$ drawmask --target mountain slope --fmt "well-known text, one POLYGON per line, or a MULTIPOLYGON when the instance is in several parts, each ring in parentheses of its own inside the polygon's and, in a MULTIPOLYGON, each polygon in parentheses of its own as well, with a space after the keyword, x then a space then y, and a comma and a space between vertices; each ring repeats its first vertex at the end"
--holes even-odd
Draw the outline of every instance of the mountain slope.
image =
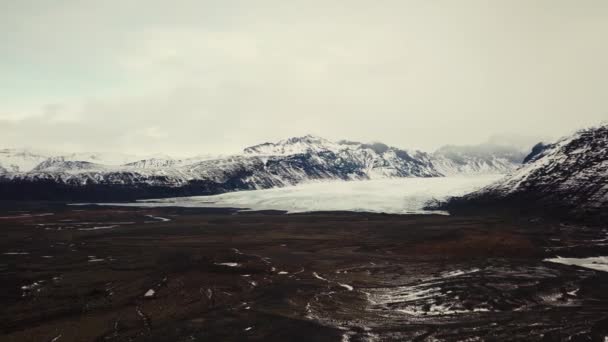
POLYGON ((318 137, 307 135, 307 136, 282 140, 276 143, 265 143, 244 149, 245 155, 272 156, 285 156, 301 154, 307 154, 316 155, 328 161, 332 158, 336 159, 336 165, 343 163, 350 163, 362 173, 365 178, 408 177, 435 177, 443 175, 434 168, 432 155, 419 151, 410 151, 388 146, 381 143, 366 144, 358 142, 346 141, 334 142, 318 137))
POLYGON ((447 205, 456 211, 474 207, 506 207, 526 211, 539 211, 556 214, 605 216, 608 212, 608 123, 600 126, 583 130, 549 145, 537 145, 522 167, 503 179, 479 191, 459 199, 455 199, 447 205))
POLYGON ((315 153, 327 151, 337 152, 342 148, 340 145, 323 138, 311 135, 307 135, 302 137, 294 137, 287 139, 281 140, 275 143, 269 142, 248 147, 242 151, 247 155, 289 155, 309 153, 315 153))

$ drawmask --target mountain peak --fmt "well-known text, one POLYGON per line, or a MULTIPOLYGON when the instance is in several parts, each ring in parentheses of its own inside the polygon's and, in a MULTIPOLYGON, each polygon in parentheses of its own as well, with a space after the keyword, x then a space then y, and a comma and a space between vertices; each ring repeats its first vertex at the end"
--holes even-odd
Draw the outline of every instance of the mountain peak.
POLYGON ((287 138, 274 143, 268 142, 248 147, 244 149, 244 154, 271 155, 288 155, 322 151, 329 150, 335 151, 339 149, 339 145, 324 138, 309 134, 303 136, 287 138))

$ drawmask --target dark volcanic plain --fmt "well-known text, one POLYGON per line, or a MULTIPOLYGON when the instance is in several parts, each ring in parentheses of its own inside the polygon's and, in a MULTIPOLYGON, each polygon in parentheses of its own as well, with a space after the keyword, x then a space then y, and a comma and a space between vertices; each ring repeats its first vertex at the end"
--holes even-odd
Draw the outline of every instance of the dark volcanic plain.
POLYGON ((478 216, 409 216, 354 213, 316 213, 287 215, 275 212, 238 212, 234 210, 169 208, 87 207, 37 203, 5 203, 0 206, 0 292, 2 307, 0 319, 2 341, 311 341, 516 341, 604 341, 608 333, 608 273, 542 261, 549 257, 608 256, 607 226, 588 227, 532 218, 509 219, 478 216))

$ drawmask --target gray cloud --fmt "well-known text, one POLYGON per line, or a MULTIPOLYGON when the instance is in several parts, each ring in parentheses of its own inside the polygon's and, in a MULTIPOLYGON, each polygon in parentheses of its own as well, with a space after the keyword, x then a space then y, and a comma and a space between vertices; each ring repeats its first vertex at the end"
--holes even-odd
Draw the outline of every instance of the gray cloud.
POLYGON ((235 151, 248 144, 309 133, 335 139, 374 140, 400 146, 430 150, 444 144, 472 144, 502 133, 539 137, 563 135, 579 127, 608 119, 608 101, 604 87, 608 74, 608 4, 604 1, 456 1, 332 1, 330 6, 326 1, 180 1, 178 5, 162 1, 41 1, 26 0, 0 3, 0 73, 0 89, 8 89, 0 98, 0 146, 34 146, 88 150, 108 150, 148 153, 190 154, 235 151))

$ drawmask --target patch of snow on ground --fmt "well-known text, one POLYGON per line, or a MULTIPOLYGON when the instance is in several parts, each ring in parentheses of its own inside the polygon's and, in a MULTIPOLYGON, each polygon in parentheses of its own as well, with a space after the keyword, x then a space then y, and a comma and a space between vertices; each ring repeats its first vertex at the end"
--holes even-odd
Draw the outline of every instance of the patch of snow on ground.
POLYGON ((102 230, 104 229, 112 229, 116 227, 118 227, 118 225, 113 225, 109 226, 103 226, 87 228, 80 228, 77 230, 84 231, 102 230))
POLYGON ((162 222, 166 222, 171 221, 171 219, 160 217, 155 216, 151 215, 145 215, 148 217, 152 219, 154 219, 162 222))
POLYGON ((320 276, 315 272, 313 272, 312 275, 316 278, 320 280, 327 281, 328 281, 327 279, 320 276))
POLYGON ((431 304, 429 308, 416 306, 409 306, 404 309, 399 309, 395 311, 414 316, 437 316, 446 315, 465 314, 477 312, 489 312, 490 310, 486 308, 475 308, 471 310, 461 309, 452 309, 452 305, 441 305, 431 304))
POLYGON ((353 286, 346 284, 338 283, 338 285, 345 288, 349 291, 353 291, 354 290, 353 286))
POLYGON ((236 267, 241 266, 237 263, 231 262, 225 262, 223 263, 215 263, 215 265, 222 266, 232 267, 236 267))
POLYGON ((53 213, 44 213, 40 214, 24 214, 16 216, 4 216, 0 217, 0 219, 19 219, 24 218, 39 217, 50 216, 55 214, 53 213))
POLYGON ((35 292, 40 292, 45 281, 43 280, 38 280, 40 281, 36 281, 31 284, 27 285, 23 285, 21 288, 22 292, 22 297, 26 297, 34 293, 35 292))
POLYGON ((576 296, 577 294, 580 290, 581 289, 576 288, 578 289, 576 289, 572 291, 567 292, 568 295, 572 296, 576 296))
POLYGON ((41 283, 39 282, 35 282, 33 283, 28 285, 24 285, 20 288, 25 291, 30 291, 35 289, 41 286, 41 283))
POLYGON ((175 206, 184 207, 222 207, 245 208, 253 210, 283 210, 291 213, 317 211, 357 211, 402 214, 440 213, 436 211, 427 211, 423 209, 430 200, 442 200, 455 196, 460 196, 480 189, 503 177, 502 175, 479 175, 475 176, 433 177, 429 178, 403 178, 381 179, 358 181, 335 181, 308 183, 289 187, 260 190, 234 192, 217 195, 173 198, 153 200, 143 200, 135 203, 109 204, 116 205, 151 207, 175 206))
POLYGON ((559 257, 545 259, 544 261, 563 264, 566 265, 571 265, 591 269, 601 271, 608 272, 608 256, 593 257, 585 258, 564 258, 557 256, 559 257))
POLYGON ((145 298, 149 298, 154 296, 155 294, 155 290, 151 289, 149 289, 144 295, 145 298))
POLYGON ((445 272, 441 273, 441 277, 444 278, 448 278, 455 277, 468 274, 473 273, 480 271, 480 269, 478 268, 471 268, 473 269, 465 270, 457 270, 445 272))
POLYGON ((101 262, 106 260, 102 258, 98 258, 95 256, 88 256, 88 262, 101 262))

